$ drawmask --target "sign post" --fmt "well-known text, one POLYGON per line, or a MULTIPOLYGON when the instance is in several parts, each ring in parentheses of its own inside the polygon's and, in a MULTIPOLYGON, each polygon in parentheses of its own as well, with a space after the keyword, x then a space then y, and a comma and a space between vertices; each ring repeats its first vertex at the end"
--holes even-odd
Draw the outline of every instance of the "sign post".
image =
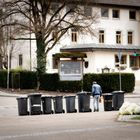
POLYGON ((118 55, 119 63, 119 79, 120 91, 122 91, 122 87, 121 78, 121 66, 120 68, 121 64, 122 53, 119 49, 118 55))

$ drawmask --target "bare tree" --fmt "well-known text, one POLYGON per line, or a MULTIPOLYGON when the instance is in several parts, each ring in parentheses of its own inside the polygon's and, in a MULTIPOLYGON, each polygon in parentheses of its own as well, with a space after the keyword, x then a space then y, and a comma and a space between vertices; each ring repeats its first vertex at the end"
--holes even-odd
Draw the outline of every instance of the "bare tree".
MULTIPOLYGON (((73 28, 77 30, 78 32, 87 33, 94 35, 94 31, 93 26, 96 23, 98 16, 97 12, 89 16, 85 15, 84 12, 83 6, 90 6, 91 2, 90 0, 4 0, 3 4, 5 8, 5 13, 3 17, 3 18, 7 18, 12 15, 13 18, 13 22, 9 22, 3 26, 8 26, 17 25, 15 26, 19 28, 18 29, 17 31, 21 31, 22 33, 27 34, 30 32, 34 33, 36 39, 37 49, 37 65, 38 81, 39 81, 40 75, 46 71, 46 58, 48 53, 60 40, 68 31, 69 29, 73 28), (31 24, 27 24, 29 23, 29 20, 31 24)), ((39 86, 39 82, 38 83, 38 88, 39 86)))
MULTIPOLYGON (((3 27, 5 28, 0 28, 0 69, 7 69, 7 58, 8 60, 7 55, 7 46, 9 41, 9 37, 8 33, 9 31, 9 27, 3 27)), ((6 19, 1 19, 0 21, 0 25, 2 25, 6 23, 6 19)), ((0 16, 1 18, 3 14, 3 10, 1 8, 0 12, 0 16)))

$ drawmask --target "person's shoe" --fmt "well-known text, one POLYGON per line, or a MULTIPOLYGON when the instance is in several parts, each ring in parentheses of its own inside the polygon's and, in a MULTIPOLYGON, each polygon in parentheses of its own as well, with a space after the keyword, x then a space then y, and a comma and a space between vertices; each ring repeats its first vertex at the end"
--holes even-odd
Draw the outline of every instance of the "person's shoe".
POLYGON ((95 112, 98 110, 94 109, 94 113, 95 112))

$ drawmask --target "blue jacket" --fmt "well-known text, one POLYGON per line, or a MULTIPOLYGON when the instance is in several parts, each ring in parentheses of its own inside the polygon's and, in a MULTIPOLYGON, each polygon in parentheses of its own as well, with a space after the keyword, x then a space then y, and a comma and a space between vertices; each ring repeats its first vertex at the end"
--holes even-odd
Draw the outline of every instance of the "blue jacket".
POLYGON ((100 85, 98 84, 93 84, 92 87, 92 94, 93 96, 98 95, 102 96, 102 90, 100 85))

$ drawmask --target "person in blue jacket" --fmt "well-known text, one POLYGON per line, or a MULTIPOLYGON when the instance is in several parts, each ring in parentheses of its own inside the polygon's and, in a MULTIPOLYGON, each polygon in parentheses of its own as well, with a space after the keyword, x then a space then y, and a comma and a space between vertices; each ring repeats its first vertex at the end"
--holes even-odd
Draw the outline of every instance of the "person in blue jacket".
POLYGON ((99 101, 102 95, 102 90, 100 85, 96 83, 98 82, 94 81, 92 86, 92 90, 93 102, 94 112, 97 111, 99 111, 99 101))

